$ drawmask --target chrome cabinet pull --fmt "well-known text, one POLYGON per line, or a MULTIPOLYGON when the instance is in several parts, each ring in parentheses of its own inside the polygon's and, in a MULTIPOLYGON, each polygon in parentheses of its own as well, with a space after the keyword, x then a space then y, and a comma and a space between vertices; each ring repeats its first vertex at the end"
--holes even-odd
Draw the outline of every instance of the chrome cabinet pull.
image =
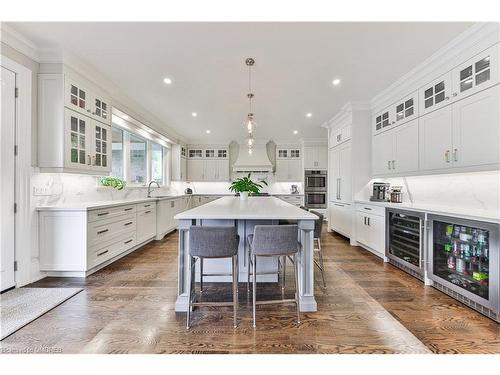
POLYGON ((109 252, 109 250, 106 250, 102 252, 97 254, 97 256, 101 256, 109 252))
POLYGON ((366 225, 370 226, 370 217, 367 217, 367 222, 368 224, 366 225))
POLYGON ((392 168, 394 171, 395 167, 395 160, 392 160, 392 168))
POLYGON ((453 93, 452 96, 455 97, 459 94, 456 93, 453 93))
POLYGON ((105 233, 109 231, 109 229, 105 229, 105 230, 98 231, 97 234, 99 235, 105 233))
POLYGON ((109 212, 104 212, 102 213, 98 213, 97 216, 104 216, 109 214, 109 212))
POLYGON ((391 168, 391 161, 389 161, 387 162, 388 166, 388 170, 392 169, 391 168))
POLYGON ((149 210, 144 212, 146 213, 144 214, 148 214, 152 212, 149 210))
POLYGON ((456 148, 455 147, 454 151, 453 155, 454 154, 453 158, 454 156, 454 161, 457 162, 458 162, 458 149, 456 148))
POLYGON ((133 209, 132 207, 128 207, 130 208, 125 208, 124 211, 129 211, 133 209))
POLYGON ((364 225, 366 225, 366 221, 367 217, 365 215, 364 217, 364 225))
POLYGON ((133 222, 128 222, 123 225, 126 226, 133 224, 133 222))
POLYGON ((333 204, 336 206, 344 207, 344 205, 335 203, 333 204))
POLYGON ((449 158, 450 151, 448 150, 446 150, 445 155, 445 159, 446 163, 449 163, 450 161, 450 156, 449 158))
POLYGON ((125 241, 124 244, 127 244, 133 241, 132 239, 125 241))
POLYGON ((372 210, 372 208, 366 207, 363 208, 366 210, 372 210))

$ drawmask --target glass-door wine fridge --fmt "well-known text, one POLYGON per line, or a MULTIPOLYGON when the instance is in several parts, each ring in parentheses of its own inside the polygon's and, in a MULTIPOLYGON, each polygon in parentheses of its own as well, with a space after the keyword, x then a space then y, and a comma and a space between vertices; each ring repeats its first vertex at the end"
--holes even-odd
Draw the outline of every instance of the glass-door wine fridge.
POLYGON ((389 262, 421 280, 424 280, 425 260, 424 243, 424 220, 425 214, 418 212, 399 209, 388 208, 386 212, 386 218, 387 222, 386 229, 386 256, 389 260, 389 262))
POLYGON ((429 273, 435 287, 498 321, 500 310, 500 303, 499 274, 500 268, 499 245, 499 224, 434 215, 428 215, 429 234, 428 238, 429 264, 429 273))

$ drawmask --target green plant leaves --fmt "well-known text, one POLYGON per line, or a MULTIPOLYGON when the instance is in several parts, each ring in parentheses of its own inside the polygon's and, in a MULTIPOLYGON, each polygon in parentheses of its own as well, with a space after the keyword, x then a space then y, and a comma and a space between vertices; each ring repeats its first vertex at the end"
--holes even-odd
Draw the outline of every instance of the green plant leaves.
MULTIPOLYGON (((260 189, 262 189, 262 185, 251 180, 251 173, 249 173, 248 176, 242 177, 232 182, 229 188, 230 191, 239 193, 244 192, 255 193, 259 193, 260 189)), ((262 181, 266 186, 268 185, 266 181, 262 181)))
POLYGON ((122 178, 118 177, 107 176, 103 176, 100 180, 102 186, 105 186, 114 188, 118 190, 122 190, 126 185, 126 183, 122 178))

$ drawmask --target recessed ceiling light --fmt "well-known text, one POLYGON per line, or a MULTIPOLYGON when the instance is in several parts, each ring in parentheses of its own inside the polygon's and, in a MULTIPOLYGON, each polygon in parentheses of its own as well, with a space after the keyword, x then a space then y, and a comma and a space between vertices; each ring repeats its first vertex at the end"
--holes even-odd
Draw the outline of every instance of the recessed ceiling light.
POLYGON ((294 134, 298 134, 298 130, 294 130, 293 133, 294 134))
POLYGON ((165 77, 164 80, 163 80, 165 84, 170 85, 172 82, 171 78, 167 77, 165 77))
POLYGON ((206 134, 210 134, 212 132, 210 130, 206 130, 206 134))
POLYGON ((192 112, 191 116, 192 114, 192 117, 197 117, 197 113, 196 112, 192 112))
POLYGON ((335 86, 340 84, 340 79, 337 78, 333 80, 332 82, 333 86, 334 84, 335 86))
POLYGON ((312 113, 307 113, 306 116, 307 117, 309 118, 312 117, 312 113))

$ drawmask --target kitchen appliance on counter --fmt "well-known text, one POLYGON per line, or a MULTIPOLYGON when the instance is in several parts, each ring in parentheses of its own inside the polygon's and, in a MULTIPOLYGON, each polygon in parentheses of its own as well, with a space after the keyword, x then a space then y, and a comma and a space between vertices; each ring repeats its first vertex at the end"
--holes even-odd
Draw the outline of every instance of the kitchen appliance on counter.
POLYGON ((385 202, 389 200, 387 198, 390 187, 390 183, 373 182, 373 193, 371 197, 370 196, 370 201, 385 202))
POLYGON ((305 207, 309 209, 327 209, 327 171, 323 170, 306 170, 305 173, 305 207))
POLYGON ((291 194, 299 194, 298 185, 291 185, 291 194))
POLYGON ((184 192, 186 194, 193 194, 193 190, 190 188, 186 188, 184 192))
POLYGON ((424 242, 425 233, 424 228, 425 214, 417 212, 390 208, 386 208, 386 255, 390 263, 419 279, 424 281, 425 277, 425 269, 426 255, 424 250, 425 240, 424 242))
POLYGON ((402 203, 402 186, 393 186, 390 190, 390 202, 393 203, 402 203))
POLYGON ((327 170, 305 170, 305 191, 327 191, 327 170))
POLYGON ((500 264, 499 245, 500 229, 498 224, 437 215, 428 215, 428 230, 429 276, 436 288, 500 323, 500 264))

